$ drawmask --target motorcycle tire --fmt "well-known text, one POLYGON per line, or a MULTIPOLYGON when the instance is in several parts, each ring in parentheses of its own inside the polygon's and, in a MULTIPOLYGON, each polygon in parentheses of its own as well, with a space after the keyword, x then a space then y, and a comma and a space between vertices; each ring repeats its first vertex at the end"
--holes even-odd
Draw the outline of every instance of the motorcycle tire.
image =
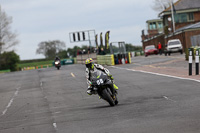
POLYGON ((107 88, 103 90, 102 93, 103 98, 111 105, 109 106, 115 106, 115 103, 108 91, 107 88))
POLYGON ((116 95, 115 97, 115 101, 114 102, 116 106, 118 104, 118 100, 116 95))

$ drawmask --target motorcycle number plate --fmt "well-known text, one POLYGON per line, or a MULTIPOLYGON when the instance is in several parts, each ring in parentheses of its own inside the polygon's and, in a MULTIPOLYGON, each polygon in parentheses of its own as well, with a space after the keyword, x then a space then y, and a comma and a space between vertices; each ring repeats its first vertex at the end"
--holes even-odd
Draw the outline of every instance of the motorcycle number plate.
POLYGON ((104 80, 100 79, 96 81, 99 86, 100 84, 104 82, 102 81, 104 80))

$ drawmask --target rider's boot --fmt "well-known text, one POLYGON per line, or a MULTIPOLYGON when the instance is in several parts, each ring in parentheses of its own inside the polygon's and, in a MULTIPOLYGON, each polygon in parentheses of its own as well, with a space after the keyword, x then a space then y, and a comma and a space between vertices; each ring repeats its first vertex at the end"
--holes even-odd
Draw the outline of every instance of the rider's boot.
POLYGON ((86 91, 88 95, 90 95, 94 94, 94 90, 90 87, 88 87, 87 91, 86 91))

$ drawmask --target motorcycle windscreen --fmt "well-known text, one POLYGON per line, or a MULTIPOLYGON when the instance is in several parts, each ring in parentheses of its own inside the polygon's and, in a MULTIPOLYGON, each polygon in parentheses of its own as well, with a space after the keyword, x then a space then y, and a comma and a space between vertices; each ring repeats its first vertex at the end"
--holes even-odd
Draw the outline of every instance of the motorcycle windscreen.
POLYGON ((91 79, 94 80, 98 80, 96 79, 100 78, 102 72, 98 70, 94 70, 96 71, 92 71, 91 74, 91 79))
POLYGON ((98 85, 103 84, 106 77, 106 73, 105 75, 102 71, 96 70, 93 72, 91 72, 91 80, 93 85, 98 85))

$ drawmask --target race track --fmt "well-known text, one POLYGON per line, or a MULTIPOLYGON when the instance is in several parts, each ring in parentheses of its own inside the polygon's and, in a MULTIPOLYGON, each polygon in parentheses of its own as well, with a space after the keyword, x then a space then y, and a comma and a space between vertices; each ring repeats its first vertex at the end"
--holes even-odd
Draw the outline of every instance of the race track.
POLYGON ((131 69, 130 65, 120 65, 116 67, 107 67, 112 73, 119 88, 118 95, 119 101, 119 105, 110 108, 109 104, 102 100, 96 95, 90 96, 86 94, 87 85, 85 75, 85 66, 77 64, 75 65, 62 66, 60 71, 53 68, 10 73, 0 74, 0 133, 200 133, 200 93, 199 82, 144 73, 129 70, 131 69), (126 66, 130 68, 126 70, 126 66))

